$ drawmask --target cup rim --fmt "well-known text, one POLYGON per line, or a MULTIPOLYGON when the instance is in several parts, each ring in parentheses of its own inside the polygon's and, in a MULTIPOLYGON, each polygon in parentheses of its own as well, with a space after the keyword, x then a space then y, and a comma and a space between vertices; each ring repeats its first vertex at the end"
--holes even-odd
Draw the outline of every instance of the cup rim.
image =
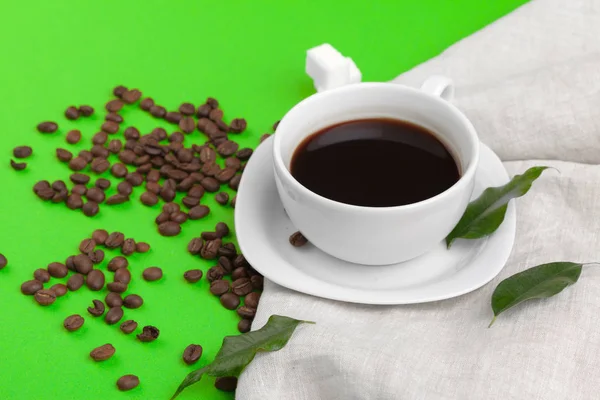
POLYGON ((479 140, 475 129, 467 117, 455 106, 442 98, 429 94, 418 89, 395 83, 379 82, 363 82, 340 87, 311 95, 298 103, 287 112, 278 125, 278 131, 284 131, 287 126, 287 116, 302 105, 320 100, 322 98, 335 93, 359 90, 363 88, 379 88, 384 87, 397 89, 421 96, 426 96, 443 107, 449 107, 464 125, 469 133, 471 151, 473 156, 468 167, 456 183, 442 192, 432 197, 417 202, 404 205, 382 207, 362 206, 339 202, 320 195, 312 191, 296 180, 285 165, 281 152, 281 134, 274 133, 273 154, 275 171, 278 176, 294 186, 303 195, 309 197, 325 206, 341 208, 345 210, 381 213, 381 212, 417 210, 441 201, 445 198, 462 189, 473 179, 479 163, 479 140))

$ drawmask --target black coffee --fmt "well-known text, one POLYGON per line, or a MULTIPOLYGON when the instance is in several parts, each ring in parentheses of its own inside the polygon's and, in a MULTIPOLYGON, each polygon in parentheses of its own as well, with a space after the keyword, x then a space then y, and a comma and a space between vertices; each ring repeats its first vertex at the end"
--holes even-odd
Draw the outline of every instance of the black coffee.
POLYGON ((365 119, 346 122, 325 128, 306 138, 296 149, 291 162, 291 173, 300 183, 310 190, 324 197, 343 203, 362 206, 379 207, 399 206, 418 202, 432 197, 446 190, 458 181, 460 177, 459 168, 447 148, 427 129, 405 121, 386 119, 365 119))

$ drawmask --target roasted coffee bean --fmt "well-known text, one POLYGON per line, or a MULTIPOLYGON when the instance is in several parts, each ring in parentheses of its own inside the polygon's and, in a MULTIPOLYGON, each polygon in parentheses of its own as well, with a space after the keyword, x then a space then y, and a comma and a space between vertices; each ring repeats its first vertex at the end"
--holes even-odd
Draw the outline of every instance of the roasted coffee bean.
POLYGON ((38 291, 43 289, 43 283, 39 281, 35 280, 31 280, 24 282, 21 286, 21 292, 26 295, 32 295, 36 293, 38 291))
POLYGON ((127 174, 126 179, 127 183, 128 181, 131 185, 136 187, 141 185, 143 182, 143 177, 140 173, 136 172, 132 173, 127 174))
POLYGON ((103 250, 99 249, 97 250, 96 250, 87 254, 90 259, 92 260, 93 264, 97 264, 101 263, 104 259, 105 255, 103 250))
POLYGON ((117 191, 122 195, 128 196, 132 194, 133 190, 132 186, 129 182, 125 181, 121 181, 117 186, 117 191))
POLYGON ((203 164, 210 163, 214 162, 216 159, 216 154, 214 150, 212 148, 208 147, 203 147, 200 152, 200 160, 203 164))
POLYGON ((114 292, 110 292, 105 298, 105 302, 107 306, 111 308, 116 307, 121 307, 123 304, 123 300, 120 295, 120 294, 114 292))
POLYGON ((71 291, 76 291, 82 287, 84 283, 84 277, 81 273, 76 273, 72 275, 68 278, 67 284, 67 288, 71 291))
POLYGON ((169 141, 173 143, 182 143, 184 140, 184 135, 180 132, 176 131, 178 132, 173 132, 169 137, 169 141))
POLYGON ((240 174, 236 175, 229 181, 229 184, 230 188, 236 191, 238 190, 240 182, 241 182, 242 175, 240 174))
POLYGON ((138 323, 133 320, 128 320, 126 321, 125 321, 120 325, 120 329, 123 333, 128 334, 132 333, 136 328, 137 330, 138 323))
POLYGON ((212 110, 212 107, 208 104, 202 104, 202 105, 198 107, 197 114, 196 114, 198 118, 207 118, 212 110))
POLYGON ((226 205, 229 199, 229 197, 228 193, 225 192, 221 192, 216 195, 215 194, 215 198, 216 202, 222 205, 226 205))
POLYGON ((152 206, 158 203, 158 198, 155 193, 148 191, 149 192, 145 192, 141 195, 140 199, 143 204, 147 206, 152 206))
POLYGON ((249 265, 245 258, 242 254, 239 254, 233 261, 234 268, 245 267, 249 266, 249 265))
POLYGON ((223 111, 217 108, 213 108, 210 112, 209 114, 209 118, 214 121, 222 120, 222 119, 224 115, 223 111))
POLYGON ((158 232, 163 236, 174 236, 178 235, 181 231, 181 229, 180 225, 172 221, 162 222, 158 227, 158 232))
POLYGON ((95 230, 92 234, 92 238, 96 244, 97 245, 103 245, 108 237, 109 235, 107 231, 102 229, 97 229, 99 230, 95 230))
POLYGON ((256 314, 256 309, 248 307, 249 306, 243 306, 237 309, 237 313, 241 318, 246 319, 253 320, 256 314))
POLYGON ((79 107, 79 113, 85 117, 88 117, 92 115, 94 111, 94 110, 91 106, 85 105, 83 105, 79 107))
POLYGON ((130 294, 123 299, 123 304, 126 308, 135 309, 136 309, 142 306, 143 302, 143 300, 141 296, 134 294, 130 294))
POLYGON ((141 97, 142 93, 137 89, 130 89, 123 93, 122 98, 124 102, 128 104, 132 104, 139 100, 141 97))
POLYGON ((0 254, 0 269, 2 269, 6 266, 8 262, 6 257, 2 254, 0 254))
POLYGON ((134 127, 127 127, 124 132, 124 136, 126 140, 137 140, 140 138, 140 134, 138 129, 134 127))
POLYGON ((235 154, 239 147, 240 146, 236 143, 230 140, 226 140, 226 141, 222 143, 217 147, 217 151, 221 156, 226 157, 230 156, 234 154, 235 154))
MULTIPOLYGON (((188 196, 193 197, 199 199, 203 197, 205 190, 202 186, 197 184, 193 184, 193 186, 191 186, 187 192, 188 192, 188 196)), ((194 178, 190 178, 188 179, 192 179, 194 178)))
POLYGON ((186 281, 190 283, 193 283, 197 282, 202 278, 203 274, 201 270, 197 269, 193 269, 185 272, 183 276, 186 281))
POLYGON ((119 98, 121 98, 126 91, 128 90, 125 86, 121 85, 117 85, 113 90, 113 95, 119 98))
POLYGON ((243 278, 248 278, 248 274, 246 268, 242 267, 237 267, 239 268, 235 268, 231 273, 231 276, 232 280, 237 280, 243 278))
MULTIPOLYGON (((195 182, 193 178, 191 178, 188 176, 179 182, 176 187, 176 191, 185 192, 189 191, 191 189, 195 182)), ((194 197, 196 196, 191 196, 194 197)))
POLYGON ((111 170, 111 174, 115 177, 120 178, 124 178, 128 173, 127 167, 124 164, 120 163, 116 163, 112 165, 111 170))
POLYGON ((229 167, 219 171, 215 176, 216 180, 222 183, 225 183, 231 180, 232 180, 232 178, 236 176, 236 171, 235 169, 229 167))
POLYGON ((203 248, 200 253, 201 257, 205 259, 213 259, 217 257, 217 253, 219 248, 220 247, 222 242, 221 239, 214 239, 216 240, 211 240, 207 241, 203 247, 203 248))
POLYGON ((225 274, 225 271, 219 266, 215 266, 210 268, 207 272, 207 281, 212 282, 216 280, 222 279, 225 274))
POLYGON ((129 201, 129 196, 122 194, 119 193, 109 197, 106 201, 107 206, 108 205, 114 205, 121 204, 125 202, 129 201))
POLYGON ((254 289, 259 290, 263 290, 264 283, 264 279, 262 276, 258 275, 254 275, 250 278, 254 289))
POLYGON ((29 146, 18 146, 13 149, 13 153, 14 157, 22 159, 31 156, 33 149, 29 146))
POLYGON ((110 292, 122 293, 126 291, 127 289, 127 284, 120 282, 112 282, 108 284, 107 287, 110 292))
POLYGON ((107 111, 112 112, 117 112, 121 110, 124 104, 121 100, 117 99, 113 99, 106 103, 105 108, 107 111))
POLYGON ((175 123, 175 124, 179 123, 182 119, 183 117, 180 113, 176 112, 167 112, 164 118, 165 118, 165 120, 171 123, 175 123))
POLYGON ((109 134, 113 134, 119 131, 119 124, 113 121, 105 121, 101 126, 102 131, 103 131, 109 134))
POLYGON ((55 284, 49 289, 55 293, 56 297, 61 297, 65 295, 67 293, 68 289, 65 285, 61 283, 56 283, 58 284, 55 284))
POLYGON ((79 171, 84 169, 87 165, 88 164, 86 160, 81 157, 77 156, 79 157, 72 158, 69 162, 69 168, 74 171, 79 171))
POLYGON ((257 308, 259 303, 260 298, 261 294, 257 292, 253 292, 251 293, 250 293, 245 297, 244 302, 245 306, 255 309, 257 308))
POLYGON ((58 180, 53 182, 51 187, 56 191, 61 191, 66 190, 66 186, 65 182, 61 180, 58 180))
POLYGON ((155 137, 158 141, 162 141, 166 139, 167 137, 167 133, 165 129, 160 127, 156 127, 151 133, 151 135, 155 137))
POLYGON ((227 274, 232 273, 233 269, 233 265, 230 259, 224 256, 219 256, 218 263, 218 264, 227 274))
POLYGON ((240 302, 240 300, 238 296, 232 293, 225 293, 220 297, 220 301, 223 307, 230 310, 234 310, 239 306, 240 302))
POLYGON ((51 262, 47 267, 49 274, 53 277, 57 278, 61 278, 65 277, 68 273, 68 269, 67 268, 64 264, 57 262, 51 262))
POLYGON ((201 238, 207 241, 212 240, 214 240, 218 238, 218 236, 216 232, 212 232, 206 231, 201 233, 201 238))
POLYGON ((158 226, 159 225, 166 222, 170 220, 170 214, 167 214, 169 213, 163 211, 156 217, 155 222, 158 226))
POLYGON ((247 123, 245 119, 241 118, 236 118, 231 121, 231 122, 229 131, 233 133, 239 133, 243 132, 246 128, 247 127, 247 123))
POLYGON ((89 182, 90 178, 88 175, 80 173, 74 173, 70 175, 70 179, 73 183, 78 184, 86 184, 89 182))
POLYGON ((220 296, 230 291, 230 286, 229 281, 223 280, 218 280, 212 281, 210 287, 210 291, 213 295, 220 296))
POLYGON ((59 192, 56 192, 54 196, 52 197, 52 201, 55 203, 65 202, 68 196, 68 192, 67 190, 63 190, 59 192))
POLYGON ((134 239, 128 238, 127 240, 126 238, 122 246, 121 251, 123 255, 128 256, 134 253, 136 249, 136 245, 134 239))
POLYGON ((203 246, 203 240, 200 238, 194 238, 189 242, 188 247, 188 251, 192 254, 194 255, 199 254, 203 246))
POLYGON ((88 200, 92 201, 96 203, 102 203, 105 199, 106 196, 104 192, 100 189, 96 187, 91 187, 93 188, 88 189, 86 193, 86 198, 87 196, 88 200))
POLYGON ((303 236, 301 232, 297 231, 290 236, 289 239, 290 244, 295 247, 300 247, 306 245, 309 241, 303 236))
POLYGON ((192 208, 198 205, 200 201, 200 199, 195 197, 190 196, 186 196, 181 200, 183 204, 184 205, 189 208, 192 208))
POLYGON ((196 126, 196 124, 193 118, 191 117, 185 117, 180 120, 178 124, 180 129, 185 133, 190 133, 194 131, 196 126))
POLYGON ((245 161, 249 159, 253 153, 253 150, 250 148, 243 148, 238 151, 236 155, 240 160, 245 161))
POLYGON ((83 254, 79 254, 74 257, 73 262, 76 271, 84 275, 86 275, 91 272, 93 268, 93 264, 91 260, 87 255, 83 254))
POLYGON ((165 108, 161 106, 156 105, 152 105, 149 110, 151 115, 157 118, 164 118, 167 112, 165 108))
POLYGON ((137 337, 140 341, 145 342, 149 342, 153 341, 158 338, 160 331, 156 327, 152 326, 144 326, 141 334, 138 334, 137 337))
POLYGON ((84 254, 89 254, 87 253, 93 252, 97 244, 96 243, 94 239, 85 239, 80 243, 79 248, 80 252, 84 254))
POLYGON ((129 284, 131 280, 131 275, 130 271, 126 268, 119 268, 115 271, 114 276, 114 281, 126 284, 129 284))
POLYGON ((179 211, 181 212, 177 212, 170 215, 170 220, 178 224, 181 224, 186 222, 188 218, 188 216, 186 213, 179 211))
POLYGON ((90 357, 95 361, 104 361, 108 359, 113 356, 116 350, 111 344, 106 344, 93 349, 90 353, 90 357))
POLYGON ((89 217, 95 216, 99 211, 99 207, 97 203, 93 201, 89 201, 81 207, 84 214, 85 215, 89 217))
POLYGON ((123 317, 124 313, 121 307, 111 307, 108 311, 105 316, 105 322, 110 325, 112 325, 120 321, 123 317))
POLYGON ((87 275, 86 283, 88 288, 93 291, 101 290, 104 286, 105 282, 105 277, 103 272, 99 270, 95 269, 90 271, 87 275))
POLYGON ((105 144, 108 138, 108 134, 105 132, 102 131, 97 133, 92 137, 92 143, 99 146, 105 144))
POLYGON ((49 272, 45 269, 39 268, 41 269, 36 269, 33 274, 34 279, 44 283, 48 282, 50 280, 50 276, 49 272))
POLYGON ((81 132, 78 130, 72 130, 68 132, 66 136, 66 141, 70 144, 74 144, 78 143, 81 139, 81 132))
POLYGON ((112 232, 107 238, 104 243, 107 248, 114 248, 121 247, 125 239, 124 235, 120 232, 112 232))
POLYGON ((48 121, 41 123, 37 125, 37 130, 42 133, 54 133, 58 129, 58 125, 54 122, 48 121))
POLYGON ((123 122, 124 120, 122 116, 116 113, 113 112, 106 114, 105 119, 106 121, 110 121, 114 122, 118 124, 123 122))
POLYGON ((252 284, 249 278, 240 278, 232 282, 232 292, 238 296, 244 296, 252 292, 253 288, 252 284))
POLYGON ((210 163, 207 163, 202 166, 201 172, 207 177, 214 177, 221 170, 219 166, 214 162, 210 163))
POLYGON ((56 150, 56 156, 59 161, 65 162, 69 162, 73 157, 72 153, 66 149, 58 148, 56 150))
POLYGON ((217 377, 214 384, 215 388, 221 391, 228 392, 233 392, 236 390, 237 384, 237 378, 235 377, 217 377))
POLYGON ((76 194, 80 196, 84 196, 87 192, 87 188, 86 186, 81 184, 76 184, 78 185, 74 185, 71 189, 71 193, 74 194, 76 194))
POLYGON ((56 298, 56 294, 53 290, 47 289, 42 289, 35 292, 34 297, 37 303, 43 306, 47 306, 52 304, 55 302, 56 298))
POLYGON ((98 300, 94 299, 96 300, 92 300, 93 306, 94 307, 88 307, 87 309, 90 314, 96 317, 100 316, 104 314, 105 308, 104 303, 101 302, 103 301, 98 300))
POLYGON ((219 182, 215 179, 211 177, 205 177, 200 183, 205 189, 207 191, 213 193, 211 192, 216 192, 219 190, 220 186, 219 182))
POLYGON ((23 162, 18 163, 11 159, 10 162, 11 167, 15 170, 18 171, 23 170, 27 167, 27 163, 23 162))
POLYGON ((150 249, 150 245, 147 243, 143 242, 140 242, 136 243, 136 252, 141 253, 145 253, 149 251, 150 249))
POLYGON ((250 331, 251 327, 252 321, 251 321, 247 319, 243 319, 239 321, 238 326, 238 331, 241 333, 246 333, 250 331))
MULTIPOLYGON (((68 256, 65 262, 65 266, 68 270, 75 271, 76 271, 75 265, 74 264, 74 260, 75 256, 73 255, 69 256, 68 256)), ((50 265, 48 268, 50 272, 50 265)), ((52 276, 52 273, 51 274, 52 276)), ((66 276, 66 273, 65 274, 66 276)))
POLYGON ((122 150, 118 155, 119 160, 124 163, 127 164, 133 164, 134 160, 138 157, 137 156, 133 151, 129 150, 122 150))
POLYGON ((154 104, 154 102, 152 98, 144 98, 140 103, 140 108, 144 110, 145 111, 149 111, 154 104))
POLYGON ((163 205, 162 210, 168 214, 173 214, 171 213, 177 212, 181 210, 180 206, 176 203, 174 203, 170 202, 163 205))
POLYGON ((144 270, 142 275, 145 280, 148 281, 155 281, 161 279, 163 275, 161 268, 157 267, 149 267, 144 270))
POLYGON ((226 158, 225 163, 225 167, 234 169, 237 171, 241 169, 242 169, 242 164, 240 160, 236 157, 235 156, 231 156, 231 157, 226 158))
POLYGON ((83 317, 77 314, 75 314, 68 317, 64 320, 63 325, 67 330, 71 332, 75 331, 79 329, 83 326, 84 322, 85 321, 83 317))
POLYGON ((125 375, 119 378, 116 383, 119 390, 123 391, 127 391, 133 389, 139 385, 140 381, 138 377, 134 375, 128 374, 130 375, 125 375))
POLYGON ((189 344, 191 345, 187 346, 183 353, 182 358, 184 362, 188 365, 194 364, 196 362, 201 358, 202 352, 203 350, 201 345, 195 344, 189 344))
POLYGON ((173 169, 168 171, 167 176, 172 179, 176 181, 180 181, 184 179, 190 175, 184 171, 177 169, 173 169))
POLYGON ((227 224, 223 222, 218 222, 215 227, 215 231, 217 235, 218 238, 221 238, 228 235, 230 231, 230 230, 227 224))
POLYGON ((90 167, 93 172, 100 174, 106 171, 110 168, 110 162, 107 160, 103 158, 95 158, 91 163, 90 167))
POLYGON ((268 139, 271 135, 272 134, 266 133, 262 135, 260 139, 260 143, 261 143, 268 139))
POLYGON ((176 196, 176 194, 174 190, 172 189, 163 187, 163 188, 160 193, 161 198, 166 202, 170 202, 173 201, 176 196))
POLYGON ((184 115, 189 116, 194 114, 196 110, 194 105, 190 103, 182 103, 179 107, 179 112, 184 115))

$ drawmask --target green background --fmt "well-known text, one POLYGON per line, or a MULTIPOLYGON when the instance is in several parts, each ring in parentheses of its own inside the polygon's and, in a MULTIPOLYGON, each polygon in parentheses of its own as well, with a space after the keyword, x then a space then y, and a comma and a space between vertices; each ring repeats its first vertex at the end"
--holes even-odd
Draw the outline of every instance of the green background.
MULTIPOLYGON (((212 265, 186 253, 187 242, 222 219, 233 225, 233 210, 203 199, 214 210, 208 219, 185 223, 180 237, 160 238, 153 222, 160 205, 147 209, 136 200, 116 207, 103 206, 98 216, 90 219, 61 205, 41 202, 30 189, 37 180, 68 179, 70 171, 53 157, 56 146, 79 150, 90 146, 90 137, 98 131, 104 114, 71 123, 62 116, 67 105, 90 104, 100 111, 117 83, 138 88, 169 109, 175 109, 183 100, 199 104, 208 96, 218 97, 227 118, 246 117, 250 128, 239 137, 242 145, 255 146, 260 136, 293 105, 313 92, 312 83, 304 73, 305 50, 327 41, 354 59, 368 81, 387 80, 435 55, 448 46, 519 6, 524 0, 396 0, 368 2, 363 0, 273 1, 21 1, 4 1, 0 10, 0 210, 0 250, 9 260, 9 266, 0 271, 0 399, 64 398, 69 399, 167 399, 191 368, 181 361, 182 350, 190 343, 202 344, 205 352, 197 367, 212 360, 224 335, 236 334, 237 315, 222 308, 217 299, 209 294, 206 280, 194 285, 183 282, 182 273, 189 268, 206 269, 212 265), (157 283, 134 279, 128 292, 141 294, 146 301, 142 309, 125 311, 125 318, 160 327, 161 337, 153 343, 141 343, 87 314, 86 309, 97 295, 84 288, 57 300, 51 307, 43 308, 19 292, 20 283, 31 278, 33 270, 76 253, 79 242, 97 228, 122 231, 129 237, 152 244, 151 252, 130 258, 132 274, 138 277, 145 266, 162 266, 166 277, 157 283), (13 146, 30 144, 34 149, 27 171, 15 172, 8 166, 13 146), (111 342, 118 351, 111 360, 96 364, 87 356, 92 347, 111 342), (141 386, 123 394, 114 387, 118 377, 129 372, 140 376, 141 386), (64 317, 77 312, 87 319, 79 332, 68 333, 61 327, 64 317), (57 120, 61 129, 54 135, 37 134, 34 126, 42 120, 57 120), (78 146, 65 144, 65 132, 79 128, 85 137, 78 146)), ((182 399, 231 399, 233 395, 217 392, 210 377, 184 392, 182 399)), ((160 124, 132 106, 124 111, 125 126, 134 125, 144 133, 160 124)), ((185 143, 204 141, 196 131, 185 143)), ((132 198, 137 199, 144 189, 137 187, 132 198)))

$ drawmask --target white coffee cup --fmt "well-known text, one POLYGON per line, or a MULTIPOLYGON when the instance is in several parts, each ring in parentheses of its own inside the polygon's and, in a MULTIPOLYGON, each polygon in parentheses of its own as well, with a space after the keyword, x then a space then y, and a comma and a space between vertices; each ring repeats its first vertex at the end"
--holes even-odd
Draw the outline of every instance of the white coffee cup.
POLYGON ((280 198, 294 226, 315 246, 334 257, 351 262, 368 265, 385 265, 409 260, 425 253, 441 242, 455 226, 465 211, 473 190, 475 173, 479 157, 479 142, 475 129, 467 118, 448 101, 454 92, 451 82, 443 77, 432 77, 423 84, 421 90, 393 83, 358 83, 315 94, 300 102, 287 113, 278 125, 273 145, 275 178, 280 198), (412 204, 393 207, 365 207, 337 202, 316 194, 299 183, 290 173, 290 164, 296 148, 308 136, 324 128, 342 122, 366 118, 392 118, 411 122, 429 129, 447 147, 459 165, 461 177, 452 187, 434 197, 412 204))

